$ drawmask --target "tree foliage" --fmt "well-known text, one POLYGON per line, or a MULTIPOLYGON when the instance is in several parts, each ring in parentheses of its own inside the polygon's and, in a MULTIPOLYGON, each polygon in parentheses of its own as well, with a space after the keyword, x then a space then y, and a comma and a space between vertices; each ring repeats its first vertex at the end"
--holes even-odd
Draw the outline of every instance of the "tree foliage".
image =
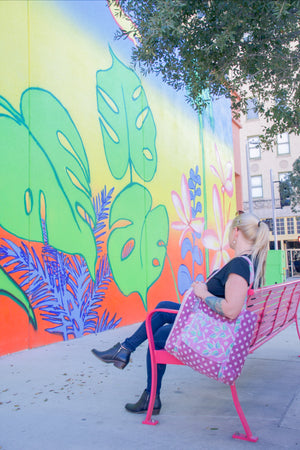
POLYGON ((291 196, 292 190, 291 183, 289 177, 279 182, 280 205, 281 209, 282 208, 285 206, 290 206, 291 202, 291 196))
POLYGON ((232 99, 233 110, 238 114, 247 110, 247 102, 251 99, 256 99, 256 106, 260 116, 268 121, 262 137, 262 142, 271 142, 277 134, 285 132, 299 134, 300 123, 299 116, 300 93, 299 82, 299 0, 172 0, 118 0, 122 10, 120 14, 126 15, 136 26, 119 31, 118 37, 132 37, 137 44, 133 49, 132 58, 134 65, 138 65, 143 74, 153 72, 161 75, 163 81, 172 86, 177 90, 186 89, 187 98, 196 110, 200 111, 206 106, 207 98, 200 95, 207 89, 211 96, 217 97, 224 95, 232 99))
POLYGON ((291 187, 290 195, 291 201, 291 206, 293 211, 295 212, 299 211, 300 203, 300 157, 299 157, 294 161, 293 166, 293 171, 290 175, 289 180, 291 187))
POLYGON ((285 206, 291 206, 292 212, 299 212, 300 202, 300 156, 293 162, 293 171, 283 180, 279 181, 279 188, 280 200, 281 208, 285 206))

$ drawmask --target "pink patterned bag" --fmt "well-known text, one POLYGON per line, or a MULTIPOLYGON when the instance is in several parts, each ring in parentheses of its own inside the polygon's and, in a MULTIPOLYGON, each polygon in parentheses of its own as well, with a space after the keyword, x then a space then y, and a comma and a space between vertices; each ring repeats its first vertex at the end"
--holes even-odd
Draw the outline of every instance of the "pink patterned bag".
MULTIPOLYGON (((257 318, 256 314, 246 310, 246 304, 243 310, 236 319, 232 320, 222 316, 210 309, 204 302, 198 299, 191 288, 185 295, 181 306, 165 346, 165 349, 185 364, 203 374, 226 384, 232 385, 240 374, 247 356, 257 318)), ((252 286, 253 278, 253 265, 249 258, 243 257, 249 261, 250 267, 250 283, 252 286)))

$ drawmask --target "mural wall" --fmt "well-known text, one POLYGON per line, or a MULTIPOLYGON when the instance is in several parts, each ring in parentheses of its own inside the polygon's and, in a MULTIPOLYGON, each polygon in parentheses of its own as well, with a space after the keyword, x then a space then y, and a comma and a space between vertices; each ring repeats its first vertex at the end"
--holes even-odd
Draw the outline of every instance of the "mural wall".
POLYGON ((2 1, 0 5, 0 158, 0 355, 53 342, 75 338, 143 320, 147 311, 163 300, 180 300, 194 279, 204 280, 209 272, 229 260, 228 231, 231 220, 236 210, 233 171, 232 127, 230 105, 226 99, 211 100, 208 108, 200 117, 187 104, 183 93, 176 92, 152 75, 145 78, 130 63, 131 49, 135 42, 114 39, 118 26, 133 26, 126 18, 121 22, 117 6, 109 8, 105 1, 2 1))

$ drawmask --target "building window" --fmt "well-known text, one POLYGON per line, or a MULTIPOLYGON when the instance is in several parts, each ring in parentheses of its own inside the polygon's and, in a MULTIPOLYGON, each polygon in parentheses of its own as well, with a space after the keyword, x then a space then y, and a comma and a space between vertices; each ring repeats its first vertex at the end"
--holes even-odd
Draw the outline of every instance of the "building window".
POLYGON ((251 176, 251 185, 252 197, 255 198, 262 198, 263 196, 263 195, 262 176, 260 175, 256 176, 251 176))
POLYGON ((277 234, 280 235, 284 235, 285 233, 284 218, 277 218, 276 220, 277 234))
POLYGON ((297 234, 300 234, 300 217, 296 217, 296 222, 297 230, 297 234))
POLYGON ((258 101, 254 98, 255 99, 248 99, 247 102, 247 120, 254 119, 258 119, 257 102, 258 101))
POLYGON ((249 159, 257 159, 261 158, 260 141, 259 137, 257 136, 255 136, 247 139, 248 145, 249 159))
POLYGON ((280 172, 279 174, 278 172, 278 177, 279 181, 284 181, 288 180, 291 173, 292 172, 280 172))
POLYGON ((284 134, 279 134, 277 137, 277 154, 280 155, 288 154, 290 153, 289 142, 289 137, 288 133, 282 133, 284 134))
POLYGON ((294 218, 292 217, 288 217, 287 220, 287 233, 290 234, 294 234, 295 230, 294 232, 294 218))

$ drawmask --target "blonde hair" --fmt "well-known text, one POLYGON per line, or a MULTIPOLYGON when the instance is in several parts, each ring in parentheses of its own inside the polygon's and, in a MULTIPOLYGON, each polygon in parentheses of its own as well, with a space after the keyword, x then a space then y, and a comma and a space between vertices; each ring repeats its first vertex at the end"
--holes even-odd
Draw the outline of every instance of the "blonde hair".
POLYGON ((269 247, 269 227, 255 216, 249 213, 242 213, 234 218, 231 227, 234 228, 238 228, 242 232, 244 236, 252 245, 252 249, 251 254, 253 263, 256 265, 255 276, 253 284, 253 288, 255 289, 259 286, 260 280, 262 285, 264 285, 265 281, 266 260, 269 247))

